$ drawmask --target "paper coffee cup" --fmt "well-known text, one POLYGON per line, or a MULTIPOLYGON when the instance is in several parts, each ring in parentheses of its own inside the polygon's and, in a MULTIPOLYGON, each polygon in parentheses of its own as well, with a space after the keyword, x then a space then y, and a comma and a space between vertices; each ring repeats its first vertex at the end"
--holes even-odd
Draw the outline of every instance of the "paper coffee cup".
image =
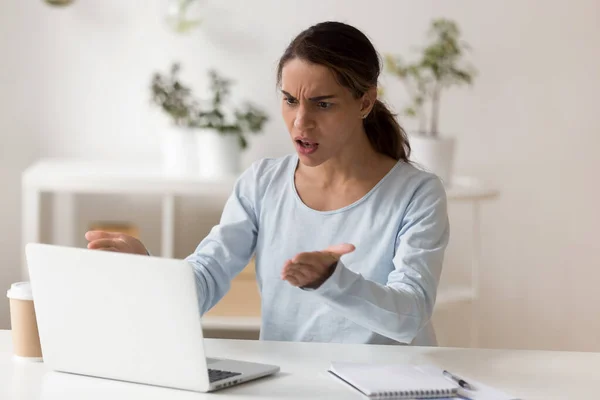
POLYGON ((11 288, 7 291, 7 296, 10 300, 10 314, 14 353, 15 358, 30 361, 42 361, 42 354, 34 305, 30 282, 18 282, 11 285, 11 288))

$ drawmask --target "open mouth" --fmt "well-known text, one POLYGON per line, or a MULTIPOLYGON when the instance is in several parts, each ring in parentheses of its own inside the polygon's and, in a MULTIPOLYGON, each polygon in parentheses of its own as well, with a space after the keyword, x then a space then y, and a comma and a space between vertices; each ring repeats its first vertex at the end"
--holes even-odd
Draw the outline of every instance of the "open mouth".
POLYGON ((318 147, 318 143, 297 139, 296 142, 298 145, 306 149, 315 149, 318 147))

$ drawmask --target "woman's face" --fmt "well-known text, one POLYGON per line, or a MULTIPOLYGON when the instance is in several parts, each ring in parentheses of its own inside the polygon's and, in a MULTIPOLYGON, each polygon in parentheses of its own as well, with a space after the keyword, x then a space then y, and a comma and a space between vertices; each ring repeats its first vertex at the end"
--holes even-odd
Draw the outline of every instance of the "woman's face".
POLYGON ((356 141, 359 135, 365 135, 362 125, 362 118, 370 107, 368 96, 358 99, 354 98, 350 90, 340 85, 336 80, 332 71, 324 66, 310 63, 296 58, 287 62, 282 70, 281 88, 282 94, 282 115, 301 162, 308 166, 316 166, 336 156, 356 143, 361 143, 365 141, 356 141))

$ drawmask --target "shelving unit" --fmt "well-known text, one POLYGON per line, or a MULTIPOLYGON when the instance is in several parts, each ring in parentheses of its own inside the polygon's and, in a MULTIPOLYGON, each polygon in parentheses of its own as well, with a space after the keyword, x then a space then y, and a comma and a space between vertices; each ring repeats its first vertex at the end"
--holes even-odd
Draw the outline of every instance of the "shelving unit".
MULTIPOLYGON (((176 199, 185 196, 209 197, 214 196, 225 197, 231 192, 237 176, 215 179, 206 179, 193 176, 170 176, 161 171, 159 167, 149 164, 120 164, 112 162, 93 162, 74 159, 47 159, 34 163, 22 173, 22 235, 23 251, 26 243, 41 241, 41 193, 50 193, 55 197, 53 204, 54 221, 61 221, 52 227, 53 243, 71 246, 76 244, 75 229, 76 202, 74 197, 79 194, 142 194, 162 197, 161 238, 161 257, 173 257, 176 199)), ((476 348, 478 337, 478 312, 476 301, 479 297, 479 273, 481 261, 480 222, 480 204, 494 198, 499 194, 496 189, 488 187, 472 177, 455 177, 452 185, 446 188, 448 200, 466 202, 472 206, 472 232, 471 281, 463 286, 449 288, 438 293, 436 307, 459 301, 473 301, 471 340, 472 344, 476 348)), ((211 329, 260 329, 260 315, 228 316, 213 312, 204 317, 204 325, 211 329)), ((24 280, 29 279, 23 252, 21 274, 24 280)))

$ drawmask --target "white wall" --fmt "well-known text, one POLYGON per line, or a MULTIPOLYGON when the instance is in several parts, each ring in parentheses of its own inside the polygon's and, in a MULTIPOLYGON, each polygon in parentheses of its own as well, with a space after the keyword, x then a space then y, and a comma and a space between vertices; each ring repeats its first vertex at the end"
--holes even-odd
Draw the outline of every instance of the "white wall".
MULTIPOLYGON (((166 1, 78 1, 66 9, 49 8, 42 1, 1 3, 0 10, 0 130, 4 144, 0 148, 0 215, 4 229, 0 239, 0 290, 17 278, 20 250, 20 171, 41 156, 69 156, 120 159, 159 157, 159 135, 163 120, 148 102, 148 86, 153 70, 165 70, 173 59, 183 62, 183 76, 199 88, 206 83, 204 70, 214 66, 240 83, 235 88, 240 97, 252 99, 273 112, 265 134, 252 139, 252 147, 244 156, 244 166, 259 157, 282 155, 292 150, 279 117, 274 75, 277 58, 293 35, 313 23, 328 19, 347 21, 366 31, 380 51, 405 53, 419 43, 432 17, 445 16, 457 20, 474 50, 472 58, 480 73, 473 88, 446 93, 441 116, 441 130, 459 138, 457 168, 460 173, 478 176, 499 186, 502 197, 483 208, 483 241, 484 248, 482 346, 495 347, 555 348, 600 351, 600 322, 598 316, 600 268, 596 228, 600 222, 598 185, 600 130, 595 124, 600 88, 600 5, 596 0, 564 1, 391 1, 204 1, 204 25, 190 36, 179 36, 166 30, 163 19, 166 1)), ((81 200, 82 233, 87 220, 101 218, 118 219, 130 217, 143 228, 143 237, 151 249, 158 249, 158 199, 132 198, 116 205, 116 198, 86 198, 81 200)), ((188 198, 179 210, 178 256, 187 254, 218 217, 219 205, 188 198)), ((448 263, 461 263, 468 248, 468 209, 452 208, 454 232, 448 263)), ((389 100, 400 110, 402 97, 397 81, 384 77, 389 100)), ((6 302, 0 302, 0 328, 8 325, 6 302)))

